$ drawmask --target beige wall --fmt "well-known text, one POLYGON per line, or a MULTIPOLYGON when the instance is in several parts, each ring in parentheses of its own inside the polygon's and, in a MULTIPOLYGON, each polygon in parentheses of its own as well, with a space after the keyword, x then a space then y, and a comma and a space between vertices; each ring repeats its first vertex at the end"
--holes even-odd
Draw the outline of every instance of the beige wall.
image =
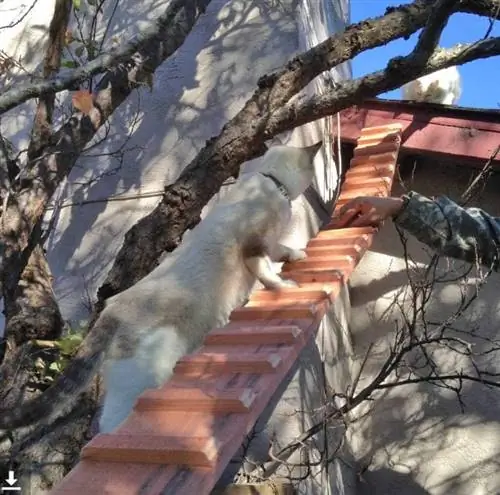
MULTIPOLYGON (((361 465, 370 465, 360 485, 360 494, 381 495, 485 495, 500 493, 500 390, 493 391, 478 384, 466 383, 462 395, 466 411, 462 415, 456 397, 452 392, 423 384, 407 386, 379 395, 369 414, 350 426, 351 448, 361 465)), ((387 223, 357 269, 351 281, 351 297, 352 305, 350 325, 358 358, 364 356, 369 344, 373 343, 374 347, 367 365, 364 383, 375 376, 387 354, 399 312, 390 307, 396 292, 407 283, 408 277, 403 260, 403 248, 393 224, 387 223)), ((446 194, 455 199, 466 187, 473 171, 464 167, 421 163, 416 166, 413 179, 407 172, 404 176, 409 188, 428 195, 446 194)), ((489 280, 476 303, 456 325, 463 329, 471 329, 477 324, 482 335, 495 339, 500 338, 500 276, 495 274, 489 280)), ((427 310, 427 319, 440 321, 457 310, 461 284, 449 283, 438 286, 427 310)), ((491 178, 481 200, 475 204, 495 215, 500 215, 500 177, 491 178)), ((464 361, 449 351, 439 353, 436 358, 441 370, 469 369, 464 361)), ((408 251, 425 266, 430 258, 421 244, 412 239, 408 251)), ((491 355, 478 362, 500 373, 500 360, 491 355)), ((447 271, 458 269, 463 264, 444 259, 440 265, 447 271)), ((394 193, 402 190, 401 185, 394 187, 394 193)), ((475 350, 480 350, 483 344, 478 344, 475 350)), ((469 289, 474 285, 471 279, 469 289)))

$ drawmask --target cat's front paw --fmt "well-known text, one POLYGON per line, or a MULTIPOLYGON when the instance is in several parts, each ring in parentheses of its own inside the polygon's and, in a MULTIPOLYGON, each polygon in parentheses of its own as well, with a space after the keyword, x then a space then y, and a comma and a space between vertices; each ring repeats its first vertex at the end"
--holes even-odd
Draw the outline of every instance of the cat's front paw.
POLYGON ((307 258, 307 254, 302 250, 292 249, 294 250, 291 250, 288 257, 288 261, 292 262, 295 261, 303 260, 307 258))
POLYGON ((299 287, 298 283, 293 280, 287 279, 280 279, 279 282, 273 283, 273 287, 269 287, 273 290, 282 290, 291 288, 295 288, 299 287))

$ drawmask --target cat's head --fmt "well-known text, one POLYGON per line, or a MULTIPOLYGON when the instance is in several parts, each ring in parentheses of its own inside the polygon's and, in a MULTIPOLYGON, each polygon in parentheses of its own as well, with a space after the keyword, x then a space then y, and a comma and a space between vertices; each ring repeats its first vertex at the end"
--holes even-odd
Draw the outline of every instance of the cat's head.
POLYGON ((432 81, 427 87, 424 96, 424 101, 434 103, 441 103, 443 98, 446 96, 446 91, 440 86, 439 81, 432 81))
POLYGON ((293 200, 303 193, 312 182, 314 175, 314 158, 322 145, 322 140, 315 144, 307 147, 295 147, 282 145, 270 147, 264 156, 263 162, 259 172, 268 173, 281 182, 287 190, 289 197, 293 200))

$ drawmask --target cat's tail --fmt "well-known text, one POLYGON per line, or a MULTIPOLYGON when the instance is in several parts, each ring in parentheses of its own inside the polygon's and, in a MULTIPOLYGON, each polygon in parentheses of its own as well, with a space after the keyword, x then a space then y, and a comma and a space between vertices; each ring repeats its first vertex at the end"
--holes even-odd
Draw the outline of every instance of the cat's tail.
POLYGON ((119 324, 114 317, 103 313, 80 346, 76 355, 55 383, 42 394, 34 399, 17 407, 0 409, 0 430, 9 430, 30 425, 42 420, 46 422, 57 414, 65 413, 68 408, 86 388, 99 370, 104 358, 104 353, 109 345, 119 324))

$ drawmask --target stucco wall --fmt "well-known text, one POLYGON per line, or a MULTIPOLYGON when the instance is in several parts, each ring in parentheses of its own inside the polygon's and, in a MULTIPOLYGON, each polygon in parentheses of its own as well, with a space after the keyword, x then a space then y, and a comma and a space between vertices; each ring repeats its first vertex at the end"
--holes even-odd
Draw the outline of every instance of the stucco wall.
MULTIPOLYGON (((350 426, 351 446, 360 465, 369 466, 360 485, 360 494, 402 495, 491 495, 500 493, 500 476, 498 467, 500 460, 500 391, 491 390, 479 384, 465 383, 462 395, 466 410, 462 415, 455 393, 425 384, 409 385, 383 394, 374 405, 371 413, 350 426)), ((398 311, 391 307, 394 296, 408 281, 403 256, 403 248, 393 224, 387 223, 351 278, 351 299, 352 305, 350 325, 358 359, 362 359, 370 343, 374 345, 366 367, 367 374, 364 384, 376 375, 387 353, 396 323, 401 321, 398 311)), ((461 166, 420 164, 411 172, 404 175, 407 187, 428 195, 446 194, 455 199, 466 189, 473 170, 461 166)), ((492 339, 499 339, 500 317, 500 275, 493 274, 476 302, 455 324, 459 328, 472 330, 477 325, 481 334, 492 339)), ((426 318, 430 321, 442 321, 457 310, 463 284, 447 283, 435 287, 437 292, 427 307, 426 318)), ((500 215, 498 196, 500 178, 496 175, 490 181, 480 201, 474 203, 492 214, 500 215)), ((449 351, 436 356, 441 370, 471 368, 449 351)), ((414 239, 409 239, 409 254, 425 267, 430 257, 424 247, 414 239)), ((500 372, 498 357, 487 355, 478 364, 487 364, 492 371, 500 372)), ((450 275, 464 265, 443 258, 441 266, 450 275)), ((483 344, 477 343, 474 351, 480 351, 483 344)), ((394 194, 403 190, 400 186, 394 188, 394 194)), ((469 283, 469 291, 475 284, 472 278, 469 283)))

